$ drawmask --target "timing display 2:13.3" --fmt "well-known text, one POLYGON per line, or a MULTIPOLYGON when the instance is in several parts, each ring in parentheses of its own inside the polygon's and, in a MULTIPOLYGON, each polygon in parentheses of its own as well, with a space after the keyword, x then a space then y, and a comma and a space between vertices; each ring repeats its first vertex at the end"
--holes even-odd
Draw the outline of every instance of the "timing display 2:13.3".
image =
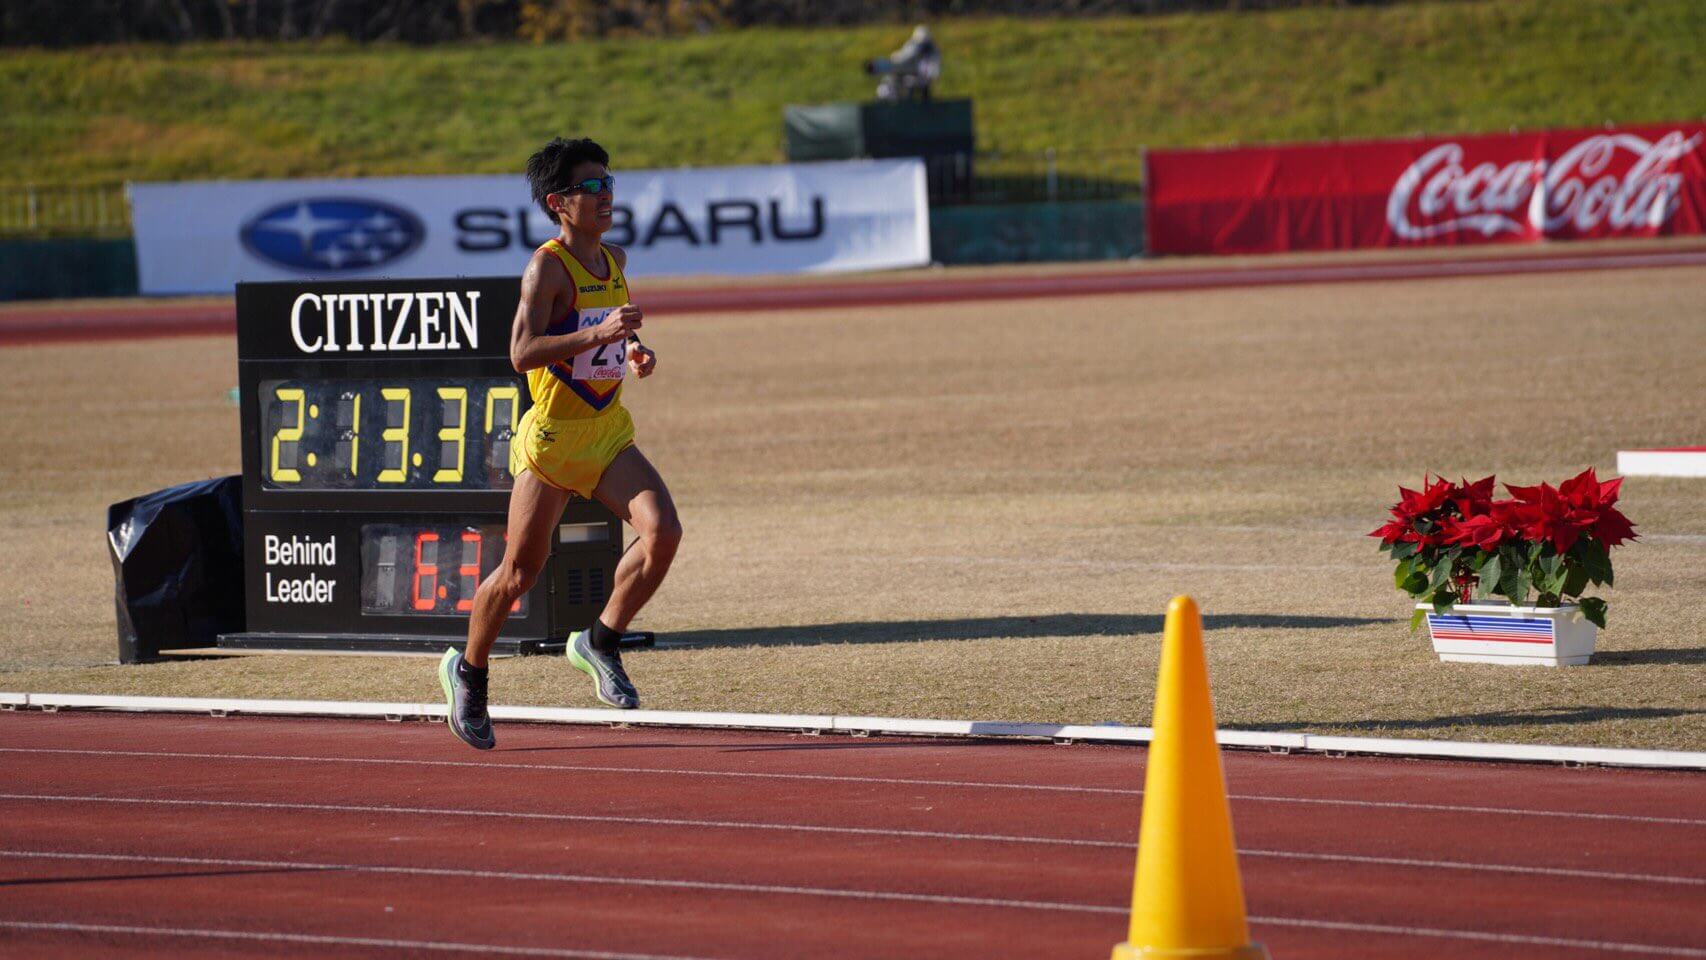
POLYGON ((271 380, 260 382, 262 484, 271 489, 508 489, 514 480, 509 470, 510 445, 521 416, 522 385, 511 377, 451 381, 426 379, 377 380, 271 380))

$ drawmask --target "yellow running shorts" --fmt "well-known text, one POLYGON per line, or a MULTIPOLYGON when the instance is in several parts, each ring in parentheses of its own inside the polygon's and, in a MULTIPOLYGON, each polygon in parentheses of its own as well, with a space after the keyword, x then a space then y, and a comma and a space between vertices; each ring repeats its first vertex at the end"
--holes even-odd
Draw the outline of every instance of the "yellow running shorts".
POLYGON ((523 470, 530 470, 545 483, 589 499, 603 474, 615 457, 634 443, 634 424, 625 406, 618 405, 594 418, 558 420, 545 416, 536 405, 525 414, 511 446, 511 474, 518 477, 523 470))

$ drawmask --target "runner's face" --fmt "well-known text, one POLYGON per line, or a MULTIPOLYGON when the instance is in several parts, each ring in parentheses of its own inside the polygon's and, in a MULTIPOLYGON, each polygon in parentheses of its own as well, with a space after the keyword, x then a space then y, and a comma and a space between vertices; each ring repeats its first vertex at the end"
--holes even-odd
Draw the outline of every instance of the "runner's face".
POLYGON ((603 235, 613 224, 613 191, 609 183, 610 173, 605 165, 593 162, 576 164, 572 171, 570 181, 572 185, 558 195, 562 212, 575 231, 603 235), (579 185, 594 178, 606 181, 598 193, 588 193, 579 185))

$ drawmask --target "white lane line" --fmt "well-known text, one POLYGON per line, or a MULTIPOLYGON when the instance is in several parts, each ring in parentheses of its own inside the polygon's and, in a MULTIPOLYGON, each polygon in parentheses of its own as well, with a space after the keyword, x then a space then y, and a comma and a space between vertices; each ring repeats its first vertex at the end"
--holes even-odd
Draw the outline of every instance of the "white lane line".
POLYGON ((645 817, 626 814, 600 815, 500 810, 411 807, 377 805, 327 804, 189 799, 139 798, 84 795, 52 795, 0 793, 0 800, 33 800, 227 808, 451 816, 593 823, 612 825, 680 826, 906 838, 1136 849, 1134 844, 1109 841, 936 831, 674 818, 645 817))
POLYGON ((509 880, 627 886, 724 892, 778 894, 875 901, 913 902, 946 905, 1108 913, 1125 913, 1127 908, 1048 901, 1038 901, 774 884, 757 884, 601 875, 504 871, 248 859, 76 853, 45 851, 0 850, 0 856, 22 859, 55 859, 229 867, 249 867, 317 872, 350 872, 492 880, 509 880))
MULTIPOLYGON (((430 760, 394 758, 342 757, 52 748, 0 747, 0 753, 54 754, 218 760, 423 766, 471 767, 489 771, 507 769, 636 775, 687 776, 881 784, 1090 794, 1139 797, 1142 789, 1065 785, 898 778, 841 775, 507 762, 430 760)), ((1301 797, 1232 793, 1229 798, 1236 801, 1286 803, 1457 813, 1473 813, 1694 826, 1706 826, 1706 818, 1665 817, 1628 814, 1394 801, 1301 797)))
MULTIPOLYGON (((1121 906, 895 893, 875 891, 665 880, 645 878, 423 868, 286 861, 64 853, 36 851, 0 851, 0 856, 178 864, 189 866, 226 866, 440 876, 480 879, 540 881, 715 890, 722 892, 793 894, 873 901, 894 901, 1124 915, 1129 909, 1121 906)), ((1248 922, 1255 924, 1450 939, 1688 957, 1706 957, 1706 949, 1481 931, 1377 924, 1284 917, 1250 916, 1248 922)), ((415 946, 415 942, 237 933, 239 939, 293 939, 299 942, 353 943, 404 948, 415 946)), ((634 955, 576 952, 543 953, 530 948, 489 947, 492 953, 643 960, 634 955)), ((123 928, 82 925, 90 929, 173 935, 169 928, 123 928)), ((481 949, 474 945, 447 945, 420 949, 481 949)), ((74 925, 33 925, 43 929, 74 929, 74 925)), ((21 926, 18 922, 0 921, 3 926, 21 926)))
MULTIPOLYGON (((1112 849, 1135 852, 1137 844, 1127 841, 1041 837, 1037 836, 737 821, 655 818, 620 815, 598 815, 495 810, 470 811, 465 809, 396 807, 379 805, 341 805, 273 802, 60 795, 0 794, 0 800, 20 799, 148 805, 153 804, 223 808, 278 809, 314 812, 350 812, 429 815, 434 816, 477 816, 520 819, 562 820, 616 825, 629 824, 799 832, 966 842, 985 842, 1112 849)), ((1240 848, 1238 854, 1251 857, 1527 875, 1553 876, 1606 881, 1625 881, 1706 887, 1706 878, 1700 877, 1396 857, 1240 848)))
POLYGON ((1032 784, 815 774, 587 765, 433 760, 396 758, 336 757, 81 749, 0 747, 0 753, 21 753, 206 759, 438 766, 573 772, 741 778, 997 789, 1138 796, 1142 790, 1064 785, 1032 784))
POLYGON ((1681 876, 1502 864, 1411 858, 1240 848, 1237 852, 1242 856, 1335 862, 1476 872, 1491 872, 1615 881, 1629 881, 1706 887, 1706 877, 1681 876))
POLYGON ((1706 826, 1706 819, 1588 812, 1412 802, 1293 797, 1272 795, 1251 795, 1229 794, 1230 799, 1267 802, 1413 810, 1435 812, 1469 813, 1583 819, 1587 820, 1698 826, 1706 826))
POLYGON ((592 960, 706 960, 702 958, 668 955, 623 953, 555 948, 538 948, 462 942, 428 941, 290 933, 275 931, 250 931, 195 928, 154 927, 66 922, 45 922, 0 920, 0 928, 54 932, 113 934, 133 936, 156 936, 303 944, 307 945, 377 948, 413 951, 461 952, 489 955, 530 956, 592 960))
POLYGON ((1690 947, 1668 946, 1452 929, 1445 929, 1280 917, 1248 916, 1248 922, 1255 925, 1285 926, 1402 936, 1469 940, 1474 941, 1559 947, 1602 951, 1696 958, 1706 957, 1706 950, 1690 947))

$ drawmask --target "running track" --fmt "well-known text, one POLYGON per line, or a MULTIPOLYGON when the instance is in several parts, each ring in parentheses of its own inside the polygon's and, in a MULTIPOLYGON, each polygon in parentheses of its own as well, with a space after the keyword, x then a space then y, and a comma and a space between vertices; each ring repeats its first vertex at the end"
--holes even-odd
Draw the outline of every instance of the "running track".
MULTIPOLYGON (((641 301, 651 313, 799 309, 1150 292, 1302 284, 1412 280, 1706 265, 1706 247, 1613 247, 1436 259, 1381 259, 1215 267, 1195 265, 1119 270, 1039 272, 1025 275, 949 274, 943 277, 716 286, 697 289, 660 289, 646 292, 641 301)), ((226 334, 234 332, 234 305, 229 302, 176 303, 140 300, 79 308, 19 307, 0 312, 0 345, 226 334)))
MULTIPOLYGON (((502 724, 498 751, 473 753, 436 723, 15 712, 0 718, 0 954, 50 957, 291 955, 368 957, 462 955, 610 958, 1105 958, 1126 929, 1145 752, 1124 747, 502 724)), ((1706 779, 1681 773, 1225 753, 1252 932, 1280 958, 1706 957, 1706 779)))

